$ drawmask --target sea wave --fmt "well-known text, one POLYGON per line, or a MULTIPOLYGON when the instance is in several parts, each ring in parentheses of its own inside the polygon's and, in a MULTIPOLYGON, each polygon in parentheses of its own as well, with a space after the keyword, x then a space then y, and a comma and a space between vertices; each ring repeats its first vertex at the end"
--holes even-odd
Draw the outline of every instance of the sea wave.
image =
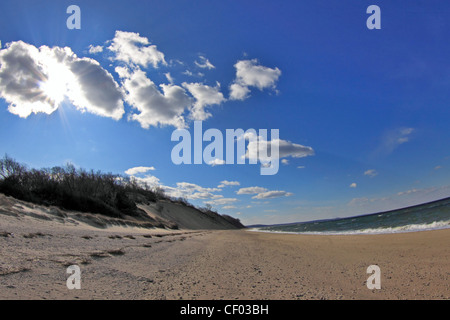
POLYGON ((273 230, 262 228, 257 228, 249 229, 249 231, 265 232, 272 233, 297 234, 320 235, 354 235, 375 234, 379 234, 402 233, 411 232, 426 231, 444 229, 450 228, 450 219, 445 221, 436 221, 431 223, 423 224, 411 224, 395 227, 371 228, 354 230, 338 231, 306 231, 298 232, 278 230, 273 230))

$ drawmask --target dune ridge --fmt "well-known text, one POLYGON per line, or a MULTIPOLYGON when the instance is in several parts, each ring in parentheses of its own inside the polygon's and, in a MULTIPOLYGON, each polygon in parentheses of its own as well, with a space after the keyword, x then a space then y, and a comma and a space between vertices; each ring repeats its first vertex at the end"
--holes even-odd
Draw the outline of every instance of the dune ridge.
POLYGON ((13 216, 18 218, 26 216, 42 220, 55 221, 65 224, 71 224, 76 225, 82 223, 98 228, 106 228, 116 226, 145 228, 149 229, 156 228, 173 230, 180 229, 236 229, 245 227, 236 219, 211 212, 203 212, 194 207, 177 202, 168 200, 145 201, 136 204, 141 214, 137 216, 129 216, 125 215, 120 218, 111 217, 95 213, 87 213, 62 209, 55 206, 49 206, 39 205, 13 198, 0 193, 0 214, 4 215, 13 216))

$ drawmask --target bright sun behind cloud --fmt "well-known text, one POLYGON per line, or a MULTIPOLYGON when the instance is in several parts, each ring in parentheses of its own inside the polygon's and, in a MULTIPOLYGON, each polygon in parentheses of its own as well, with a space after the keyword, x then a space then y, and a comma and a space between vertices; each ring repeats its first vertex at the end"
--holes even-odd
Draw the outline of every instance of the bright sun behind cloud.
POLYGON ((67 72, 64 72, 65 68, 58 63, 53 61, 54 62, 49 63, 48 70, 48 78, 40 83, 40 88, 45 96, 49 99, 51 104, 55 106, 59 105, 64 99, 67 93, 68 84, 70 80, 67 72))

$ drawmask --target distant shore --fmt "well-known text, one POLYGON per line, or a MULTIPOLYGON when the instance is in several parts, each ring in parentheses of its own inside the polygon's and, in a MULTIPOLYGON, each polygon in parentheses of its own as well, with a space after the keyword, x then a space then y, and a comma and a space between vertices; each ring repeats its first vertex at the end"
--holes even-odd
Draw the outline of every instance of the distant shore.
POLYGON ((276 234, 253 232, 246 230, 212 231, 167 230, 120 227, 101 229, 82 224, 72 224, 26 216, 17 217, 0 214, 0 299, 252 299, 450 299, 450 229, 397 234, 334 236, 276 234), (66 285, 66 268, 74 263, 81 268, 81 289, 69 290, 66 285), (368 265, 379 265, 381 272, 381 290, 367 289, 366 282, 369 276, 366 272, 368 265))

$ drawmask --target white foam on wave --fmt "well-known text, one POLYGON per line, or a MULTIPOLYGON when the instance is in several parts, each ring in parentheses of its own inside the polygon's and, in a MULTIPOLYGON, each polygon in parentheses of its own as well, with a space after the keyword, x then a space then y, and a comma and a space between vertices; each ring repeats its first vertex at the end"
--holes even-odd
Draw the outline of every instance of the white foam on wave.
POLYGON ((400 233, 411 232, 426 231, 444 229, 450 228, 450 219, 445 221, 437 221, 427 224, 411 224, 397 227, 379 228, 372 228, 356 230, 342 231, 312 231, 298 232, 286 231, 276 230, 278 231, 270 230, 266 230, 257 228, 249 229, 249 231, 265 232, 272 233, 298 234, 319 235, 353 235, 376 234, 381 234, 400 233))

